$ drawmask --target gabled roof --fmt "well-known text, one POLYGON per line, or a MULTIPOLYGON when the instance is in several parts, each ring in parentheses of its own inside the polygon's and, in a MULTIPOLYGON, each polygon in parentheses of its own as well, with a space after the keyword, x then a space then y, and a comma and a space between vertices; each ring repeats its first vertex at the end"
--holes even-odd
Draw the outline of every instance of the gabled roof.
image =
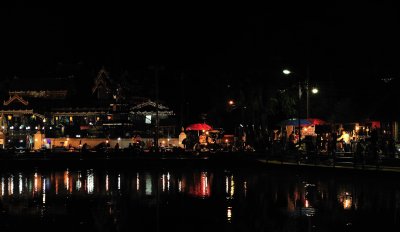
MULTIPOLYGON (((131 107, 130 112, 131 114, 138 115, 155 115, 157 110, 156 105, 156 103, 150 100, 148 100, 144 102, 133 107, 131 107)), ((174 115, 174 112, 167 107, 161 104, 158 104, 158 112, 160 117, 165 117, 174 115)))
POLYGON ((110 90, 110 86, 111 82, 107 71, 103 68, 98 72, 98 74, 95 80, 95 83, 92 89, 92 93, 94 93, 101 87, 107 89, 105 90, 110 90))
MULTIPOLYGON (((156 107, 156 103, 150 100, 147 100, 147 101, 137 105, 131 108, 132 111, 141 110, 145 108, 149 108, 149 106, 154 108, 154 111, 156 107)), ((158 109, 161 110, 169 110, 169 108, 159 103, 158 105, 158 109)))
POLYGON ((10 98, 6 101, 4 101, 3 105, 6 106, 7 106, 16 101, 17 102, 21 103, 26 106, 30 103, 29 102, 25 100, 21 97, 18 95, 14 95, 11 97, 10 95, 10 98))

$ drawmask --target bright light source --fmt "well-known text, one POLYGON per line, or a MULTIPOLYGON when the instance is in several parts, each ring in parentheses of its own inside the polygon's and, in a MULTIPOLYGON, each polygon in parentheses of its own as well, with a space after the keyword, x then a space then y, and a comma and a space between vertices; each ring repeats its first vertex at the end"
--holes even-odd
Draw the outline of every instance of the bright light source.
POLYGON ((80 138, 82 136, 78 134, 77 133, 76 138, 80 138))
POLYGON ((14 128, 14 126, 11 126, 10 129, 13 130, 14 128))
POLYGON ((234 101, 233 100, 229 100, 228 104, 231 105, 235 104, 234 103, 234 101))
POLYGON ((285 69, 281 72, 283 72, 283 74, 287 75, 291 74, 291 71, 287 69, 285 69))
POLYGON ((313 94, 317 94, 319 92, 318 88, 314 88, 316 87, 312 88, 312 92, 313 94))
POLYGON ((45 117, 43 120, 44 124, 46 121, 45 117))
POLYGON ((122 140, 120 139, 122 138, 118 137, 118 141, 122 140))

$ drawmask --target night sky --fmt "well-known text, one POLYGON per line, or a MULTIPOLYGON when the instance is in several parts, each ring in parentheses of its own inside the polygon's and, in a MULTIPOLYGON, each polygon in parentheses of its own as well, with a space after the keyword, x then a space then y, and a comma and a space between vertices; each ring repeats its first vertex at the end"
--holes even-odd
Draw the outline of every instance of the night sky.
POLYGON ((400 46, 398 8, 388 3, 366 3, 350 5, 346 2, 326 4, 316 3, 291 3, 283 1, 280 5, 248 6, 187 6, 184 10, 180 7, 115 7, 91 9, 61 8, 32 8, 25 6, 0 9, 2 77, 18 76, 28 78, 59 76, 66 72, 74 72, 76 65, 85 70, 82 81, 92 81, 97 70, 104 65, 112 75, 118 75, 128 70, 134 78, 143 79, 151 93, 153 75, 148 70, 149 65, 162 65, 166 69, 160 74, 161 84, 161 99, 178 111, 182 95, 193 114, 208 112, 214 105, 209 102, 226 101, 220 98, 236 80, 249 78, 254 82, 268 83, 269 79, 281 74, 283 68, 287 67, 303 79, 309 66, 311 81, 324 88, 330 88, 330 98, 339 98, 344 96, 378 98, 388 89, 381 78, 395 78, 390 84, 390 89, 397 85, 400 46), (258 77, 249 77, 256 72, 258 77))

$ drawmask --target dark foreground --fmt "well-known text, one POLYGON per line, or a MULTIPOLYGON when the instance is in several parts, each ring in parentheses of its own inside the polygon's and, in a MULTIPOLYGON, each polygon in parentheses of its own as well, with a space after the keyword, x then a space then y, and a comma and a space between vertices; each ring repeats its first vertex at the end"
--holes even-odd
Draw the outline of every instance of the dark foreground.
POLYGON ((24 231, 28 230, 47 231, 371 231, 375 230, 400 231, 400 184, 397 173, 371 172, 355 169, 336 168, 302 164, 284 163, 273 161, 268 162, 247 156, 223 157, 152 157, 120 158, 114 157, 106 159, 70 158, 49 159, 45 157, 33 159, 21 156, 17 159, 2 159, 0 167, 0 231, 24 231))

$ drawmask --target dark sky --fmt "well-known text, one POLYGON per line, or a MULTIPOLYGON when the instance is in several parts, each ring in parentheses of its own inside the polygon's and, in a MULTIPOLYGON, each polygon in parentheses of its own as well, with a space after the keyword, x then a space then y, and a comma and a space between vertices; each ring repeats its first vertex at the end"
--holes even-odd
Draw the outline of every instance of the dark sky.
MULTIPOLYGON (((194 93, 203 91, 208 88, 218 91, 219 86, 207 87, 218 79, 222 84, 236 78, 246 78, 246 73, 252 70, 265 70, 278 76, 282 67, 289 67, 300 76, 305 76, 306 66, 310 67, 310 79, 322 82, 333 81, 339 86, 374 90, 374 86, 368 84, 385 77, 399 78, 398 68, 400 49, 399 40, 399 8, 392 4, 383 2, 350 4, 346 1, 331 3, 305 2, 297 3, 282 1, 279 5, 248 6, 238 5, 212 6, 208 5, 188 6, 184 8, 176 6, 165 7, 159 6, 84 8, 33 8, 25 6, 0 9, 1 47, 2 68, 0 74, 4 77, 17 75, 31 78, 55 75, 56 64, 83 64, 88 69, 97 69, 103 65, 116 74, 124 70, 139 70, 155 64, 165 65, 166 70, 162 76, 165 82, 172 83, 163 87, 176 90, 182 72, 186 73, 185 77, 186 83, 194 93)), ((268 81, 267 77, 260 81, 268 81)), ((213 96, 212 91, 207 94, 213 96)))
POLYGON ((383 3, 350 5, 346 3, 318 4, 313 3, 305 4, 283 4, 259 7, 244 7, 236 6, 232 8, 190 7, 186 9, 171 9, 159 7, 140 7, 88 9, 59 8, 55 9, 32 8, 24 7, 1 9, 2 53, 4 72, 8 74, 24 70, 30 73, 29 68, 37 67, 36 72, 53 67, 54 63, 63 62, 69 63, 83 61, 88 63, 127 67, 157 63, 173 66, 203 69, 209 68, 225 70, 231 70, 238 65, 245 67, 269 65, 273 62, 295 66, 300 66, 305 62, 311 63, 313 69, 342 74, 351 73, 354 78, 370 69, 375 72, 395 71, 398 63, 399 43, 399 21, 398 17, 399 9, 393 5, 383 3))

